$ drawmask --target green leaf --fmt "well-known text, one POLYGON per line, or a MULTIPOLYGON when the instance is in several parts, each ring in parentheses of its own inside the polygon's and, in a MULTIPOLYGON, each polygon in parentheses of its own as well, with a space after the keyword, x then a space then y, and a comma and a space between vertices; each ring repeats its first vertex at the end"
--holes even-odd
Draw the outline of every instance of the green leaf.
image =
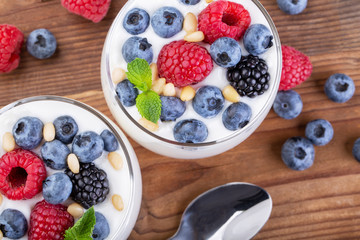
POLYGON ((160 117, 161 113, 161 103, 160 96, 155 92, 151 90, 150 91, 144 92, 138 95, 136 99, 136 105, 139 112, 141 116, 154 123, 157 123, 160 117))
POLYGON ((136 59, 129 63, 128 63, 127 67, 128 71, 126 74, 128 79, 131 83, 135 85, 135 87, 144 92, 150 90, 152 85, 152 76, 151 69, 147 61, 143 59, 137 58, 136 59))
POLYGON ((96 221, 94 207, 90 207, 84 214, 75 224, 74 226, 66 230, 64 240, 92 240, 92 234, 96 221))

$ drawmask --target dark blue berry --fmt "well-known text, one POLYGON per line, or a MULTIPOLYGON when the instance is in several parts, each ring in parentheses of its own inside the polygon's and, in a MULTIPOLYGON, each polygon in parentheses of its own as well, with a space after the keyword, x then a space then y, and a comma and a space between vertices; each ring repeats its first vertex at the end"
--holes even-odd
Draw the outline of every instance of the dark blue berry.
POLYGON ((71 143, 75 135, 77 134, 78 130, 78 126, 76 122, 71 116, 65 115, 59 117, 55 119, 53 123, 55 127, 55 138, 64 143, 64 144, 68 144, 71 143))
POLYGON ((232 103, 224 112, 222 118, 223 123, 226 128, 233 131, 245 127, 248 123, 251 117, 252 113, 251 109, 247 104, 243 103, 232 103))
POLYGON ((346 102, 351 99, 355 91, 355 86, 353 81, 348 75, 344 74, 337 73, 332 75, 326 81, 324 89, 325 93, 329 99, 333 101, 338 103, 342 103, 346 102))
POLYGON ((164 38, 169 38, 175 35, 182 30, 184 17, 183 16, 179 10, 173 7, 162 7, 157 10, 156 10, 151 19, 151 24, 156 34, 164 38))
POLYGON ((60 141, 55 139, 56 140, 54 140, 50 142, 46 142, 41 146, 41 150, 40 150, 42 158, 46 165, 51 168, 56 170, 65 169, 67 165, 67 157, 71 152, 69 148, 65 144, 60 141))
POLYGON ((240 61, 241 57, 241 48, 239 43, 235 40, 231 38, 227 37, 222 37, 213 42, 210 47, 210 54, 212 58, 215 62, 218 65, 225 68, 233 67, 234 66, 240 61))
POLYGON ((45 29, 36 29, 30 33, 27 39, 27 50, 30 54, 36 58, 41 59, 45 59, 51 57, 54 53, 56 49, 57 45, 57 44, 56 40, 54 36, 49 30, 45 29))
POLYGON ((42 193, 45 200, 46 201, 51 204, 58 204, 62 203, 69 198, 70 195, 72 191, 72 182, 68 175, 62 172, 58 172, 54 174, 47 177, 43 182, 43 186, 42 193))
POLYGON ((120 101, 124 106, 128 107, 132 106, 136 104, 136 99, 139 93, 137 88, 135 88, 134 84, 133 84, 128 80, 126 79, 117 84, 116 88, 116 92, 118 97, 120 100, 120 101))
POLYGON ((117 150, 119 145, 119 144, 114 134, 110 131, 106 129, 105 130, 104 129, 100 135, 102 138, 104 142, 104 150, 109 152, 113 152, 117 150))
POLYGON ((100 212, 95 212, 96 223, 92 234, 92 238, 95 240, 102 240, 109 236, 110 230, 110 228, 108 222, 103 214, 99 213, 100 212))
POLYGON ((101 136, 96 133, 92 131, 87 131, 75 136, 75 137, 72 144, 72 152, 78 157, 80 162, 84 163, 88 163, 93 161, 102 155, 104 148, 104 142, 101 137, 101 136))
POLYGON ((165 96, 160 96, 161 102, 161 115, 160 117, 161 121, 174 121, 181 116, 182 116, 186 109, 186 105, 184 101, 177 97, 165 96))
POLYGON ((152 46, 148 41, 146 38, 143 38, 135 36, 134 37, 130 37, 123 45, 122 50, 122 54, 126 62, 128 63, 136 59, 136 58, 145 59, 149 64, 152 62, 153 58, 153 53, 152 46))
POLYGON ((180 0, 183 4, 188 5, 195 5, 199 3, 201 1, 199 0, 180 0))
POLYGON ((12 130, 12 131, 16 144, 20 147, 24 149, 29 150, 36 148, 40 143, 43 137, 42 131, 43 127, 43 124, 41 120, 35 117, 31 117, 27 116, 27 117, 20 118, 15 124, 12 130))
POLYGON ((15 209, 6 209, 1 213, 0 218, 0 229, 5 237, 12 239, 19 239, 25 235, 27 231, 28 227, 28 224, 26 219, 23 213, 15 209))
POLYGON ((300 13, 306 8, 308 0, 277 0, 277 3, 280 9, 286 13, 291 15, 295 15, 300 13))
POLYGON ((293 137, 286 140, 282 147, 281 152, 281 156, 284 163, 290 168, 294 170, 304 170, 312 166, 314 161, 315 153, 314 147, 311 142, 307 139, 303 137, 293 137))
POLYGON ((302 110, 303 104, 302 100, 299 94, 293 90, 288 90, 286 91, 280 91, 278 92, 273 105, 273 109, 277 115, 285 119, 292 119, 296 117, 300 114, 302 110))
POLYGON ((150 21, 150 17, 148 13, 144 10, 139 8, 132 8, 126 15, 123 21, 123 26, 127 32, 131 34, 136 35, 143 33, 148 28, 150 21))
POLYGON ((271 47, 272 47, 273 43, 272 41, 273 37, 269 29, 265 26, 261 24, 253 24, 249 26, 249 27, 246 31, 243 38, 244 46, 245 48, 250 54, 255 55, 259 55, 264 53, 271 47))
POLYGON ((202 86, 204 87, 199 88, 192 102, 193 107, 195 111, 196 112, 200 115, 205 118, 211 118, 216 116, 222 109, 224 105, 224 98, 220 89, 214 86, 202 86))
POLYGON ((174 137, 178 142, 187 143, 200 143, 206 140, 206 139, 208 135, 208 130, 206 126, 202 121, 195 119, 185 119, 187 120, 182 120, 178 122, 175 126, 173 130, 174 137))
POLYGON ((317 146, 321 146, 325 145, 329 143, 333 137, 334 131, 332 126, 330 122, 324 119, 315 119, 317 120, 310 121, 306 126, 305 132, 305 136, 315 145, 317 146))
POLYGON ((354 143, 352 150, 352 153, 355 159, 360 162, 360 138, 358 138, 354 143))

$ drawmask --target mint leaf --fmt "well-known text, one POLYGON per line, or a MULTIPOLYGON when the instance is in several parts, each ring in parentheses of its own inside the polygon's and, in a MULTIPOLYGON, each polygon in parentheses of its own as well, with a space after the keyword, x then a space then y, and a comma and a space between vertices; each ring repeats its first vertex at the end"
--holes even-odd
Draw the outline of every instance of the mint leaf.
POLYGON ((96 221, 94 207, 90 207, 84 214, 75 224, 74 226, 66 230, 64 240, 92 240, 92 234, 96 221))
POLYGON ((150 90, 152 85, 152 75, 150 67, 147 61, 143 59, 137 58, 129 63, 128 63, 127 67, 128 71, 126 74, 128 79, 131 83, 135 85, 135 87, 144 92, 150 90))
POLYGON ((151 90, 149 90, 138 95, 136 99, 136 106, 141 116, 154 123, 157 123, 160 117, 161 113, 161 103, 160 96, 155 92, 151 90))

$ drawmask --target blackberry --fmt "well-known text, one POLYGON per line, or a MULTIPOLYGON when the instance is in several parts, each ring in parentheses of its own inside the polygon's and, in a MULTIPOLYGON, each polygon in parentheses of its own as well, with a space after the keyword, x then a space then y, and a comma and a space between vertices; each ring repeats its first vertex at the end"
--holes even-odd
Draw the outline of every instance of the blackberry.
POLYGON ((268 67, 265 61, 257 56, 249 55, 247 56, 242 56, 241 60, 237 65, 233 67, 228 69, 227 74, 227 78, 230 83, 230 85, 234 87, 241 96, 247 96, 253 98, 264 93, 269 87, 270 76, 268 72, 268 67))
POLYGON ((80 163, 80 169, 79 173, 75 174, 69 169, 66 169, 65 172, 70 178, 73 184, 72 194, 70 195, 74 201, 80 204, 87 209, 94 205, 95 205, 104 201, 109 192, 109 183, 105 171, 96 167, 93 163, 80 163))

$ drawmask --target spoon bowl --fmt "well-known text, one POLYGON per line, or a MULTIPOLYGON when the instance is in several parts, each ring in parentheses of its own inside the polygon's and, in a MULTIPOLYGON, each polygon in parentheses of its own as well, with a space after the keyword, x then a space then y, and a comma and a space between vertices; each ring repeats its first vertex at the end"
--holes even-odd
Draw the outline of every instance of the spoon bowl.
POLYGON ((272 205, 272 200, 269 194, 263 189, 253 184, 246 183, 234 182, 213 188, 203 193, 193 200, 184 211, 179 228, 174 236, 171 237, 170 240, 180 240, 184 239, 189 240, 206 240, 217 240, 221 239, 226 240, 246 240, 252 238, 263 226, 267 221, 270 216, 272 205))

